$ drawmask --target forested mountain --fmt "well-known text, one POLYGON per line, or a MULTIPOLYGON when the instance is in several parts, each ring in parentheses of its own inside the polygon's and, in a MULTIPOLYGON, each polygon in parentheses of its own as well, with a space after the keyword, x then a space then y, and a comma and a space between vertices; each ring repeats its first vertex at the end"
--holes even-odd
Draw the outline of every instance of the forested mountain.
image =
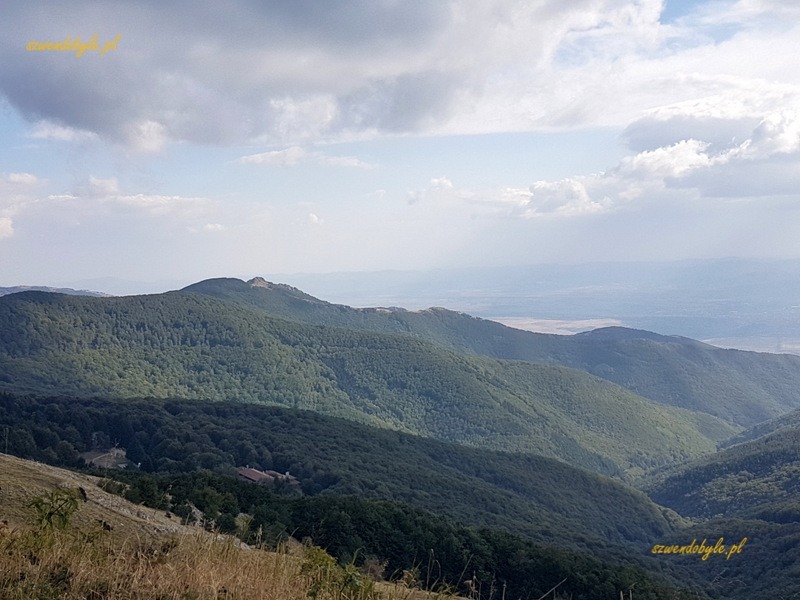
POLYGON ((758 424, 720 443, 720 448, 726 448, 738 444, 754 440, 787 427, 792 427, 800 428, 800 410, 794 410, 779 417, 758 424))
POLYGON ((275 317, 302 323, 361 330, 404 334, 421 338, 458 352, 497 358, 559 364, 583 370, 618 384, 638 394, 661 403, 709 413, 745 428, 800 407, 800 356, 776 355, 721 349, 686 338, 615 327, 569 336, 539 334, 510 328, 494 322, 439 308, 413 312, 395 308, 356 309, 324 302, 289 286, 270 283, 256 277, 248 282, 235 279, 212 279, 189 286, 183 291, 227 299, 275 317))
POLYGON ((147 472, 190 473, 202 468, 234 474, 233 467, 246 465, 290 473, 300 481, 300 491, 307 495, 348 495, 401 502, 473 525, 520 533, 528 538, 599 553, 609 546, 632 545, 635 549, 671 532, 678 520, 639 493, 617 481, 541 457, 468 448, 299 410, 225 402, 78 399, 74 398, 22 398, 0 395, 0 422, 11 428, 9 450, 15 455, 68 465, 78 465, 78 453, 91 450, 99 440, 112 441, 127 449, 127 457, 147 472))
POLYGON ((788 423, 761 437, 729 447, 719 452, 692 462, 687 465, 670 469, 656 478, 648 487, 649 494, 656 502, 673 508, 685 516, 708 517, 721 515, 754 518, 782 523, 800 521, 800 424, 788 423))
POLYGON ((797 357, 726 351, 687 339, 622 328, 608 328, 569 337, 533 334, 446 310, 356 309, 328 304, 294 289, 257 280, 211 280, 177 292, 147 296, 95 298, 29 291, 0 297, 0 440, 12 453, 62 465, 79 465, 78 452, 118 442, 142 468, 129 476, 123 492, 132 499, 189 516, 195 506, 227 530, 235 529, 240 511, 254 516, 245 534, 283 536, 290 530, 322 540, 344 561, 366 547, 400 567, 433 547, 457 578, 467 563, 488 577, 501 572, 521 590, 548 591, 538 574, 569 578, 569 589, 584 597, 616 597, 624 582, 645 597, 666 597, 638 566, 692 589, 692 597, 748 598, 793 593, 794 550, 799 542, 800 412, 786 412, 798 402, 800 371, 797 357), (651 554, 654 544, 686 544, 699 537, 749 538, 744 555, 727 562, 651 554), (251 486, 229 478, 241 464, 293 473, 300 485, 251 486), (649 497, 597 472, 646 483, 649 497), (784 415, 739 434, 741 427, 772 415, 784 415), (737 443, 713 454, 726 439, 737 443), (539 547, 537 543, 555 544, 567 550, 539 547))
POLYGON ((115 298, 92 298, 32 292, 0 297, 0 390, 51 395, 177 398, 247 401, 301 408, 461 444, 554 457, 604 474, 640 473, 649 468, 713 451, 717 442, 737 431, 713 416, 657 404, 596 376, 557 365, 542 365, 458 354, 419 337, 300 324, 276 319, 229 301, 187 292, 115 298))
POLYGON ((88 476, 0 454, 4 517, 0 531, 0 598, 330 598, 374 600, 381 598, 455 598, 453 591, 477 599, 544 597, 556 585, 562 597, 605 600, 633 588, 641 600, 708 598, 687 582, 667 579, 628 561, 612 561, 594 554, 543 545, 510 533, 473 527, 403 504, 353 497, 280 495, 270 489, 208 472, 153 475, 117 473, 128 485, 106 479, 95 482, 88 476), (176 524, 176 516, 190 505, 203 514, 214 534, 176 524), (292 551, 267 554, 274 536, 284 540, 289 532, 314 544, 291 544, 292 551), (381 585, 376 595, 370 576, 382 574, 405 583, 381 585), (217 533, 219 526, 229 535, 235 532, 252 545, 247 547, 217 533), (249 516, 233 524, 232 512, 249 516), (135 505, 107 492, 124 493, 135 505), (415 588, 437 590, 430 597, 415 588), (158 511, 140 507, 145 492, 145 505, 158 511), (339 560, 341 567, 322 548, 339 560))

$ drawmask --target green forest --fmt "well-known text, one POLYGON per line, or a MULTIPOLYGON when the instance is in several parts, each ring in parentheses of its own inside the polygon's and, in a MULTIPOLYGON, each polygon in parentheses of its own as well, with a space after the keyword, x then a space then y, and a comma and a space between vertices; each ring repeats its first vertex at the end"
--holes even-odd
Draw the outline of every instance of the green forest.
POLYGON ((800 360, 795 357, 722 350, 691 340, 614 327, 569 337, 531 334, 448 310, 357 309, 329 304, 291 288, 261 281, 211 280, 180 291, 150 296, 95 298, 29 291, 0 297, 0 444, 6 453, 101 475, 106 488, 133 501, 243 538, 277 544, 289 537, 312 539, 341 561, 382 567, 390 577, 415 568, 426 584, 480 581, 486 599, 502 588, 512 597, 538 597, 564 579, 561 595, 605 599, 626 590, 641 598, 685 597, 746 598, 792 594, 798 573, 800 455, 798 451, 800 360), (652 547, 718 538, 748 540, 745 552, 722 565, 694 557, 656 556, 652 547), (236 480, 236 468, 245 466, 291 473, 300 483, 255 485, 236 480), (131 466, 126 470, 97 470, 80 454, 124 447, 131 466))
POLYGON ((30 292, 0 297, 0 390, 47 395, 177 398, 242 401, 300 408, 455 443, 496 450, 537 453, 605 474, 638 476, 646 470, 714 451, 716 443, 741 429, 705 412, 664 406, 587 372, 554 364, 539 364, 459 354, 418 337, 292 323, 266 316, 226 301, 183 292, 125 298, 89 298, 30 292))

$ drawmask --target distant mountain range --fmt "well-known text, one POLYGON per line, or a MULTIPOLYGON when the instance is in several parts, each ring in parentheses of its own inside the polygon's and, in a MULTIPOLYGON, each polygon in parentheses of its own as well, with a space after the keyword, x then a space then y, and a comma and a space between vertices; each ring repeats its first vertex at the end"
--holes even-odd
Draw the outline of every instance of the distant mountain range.
POLYGON ((357 309, 326 303, 291 287, 255 280, 218 279, 201 282, 178 292, 147 296, 103 298, 32 292, 0 297, 0 387, 8 392, 87 396, 228 399, 300 408, 462 444, 509 451, 532 452, 602 473, 638 475, 656 466, 712 452, 718 443, 745 427, 800 406, 800 358, 722 350, 689 340, 624 329, 606 329, 570 337, 533 334, 447 310, 357 309))
POLYGON ((748 564, 770 575, 757 588, 761 598, 792 590, 790 549, 800 542, 798 491, 800 456, 800 357, 722 349, 684 337, 622 327, 607 327, 570 336, 531 333, 440 307, 413 311, 395 307, 355 308, 323 301, 294 287, 256 279, 209 279, 169 293, 123 297, 94 297, 29 290, 0 297, 0 423, 5 423, 10 452, 41 460, 69 463, 101 438, 124 443, 132 460, 172 481, 170 473, 212 469, 219 472, 244 463, 294 473, 307 496, 351 495, 403 503, 476 526, 512 531, 528 538, 651 569, 717 597, 749 597, 736 585, 749 580, 748 564), (750 539, 752 551, 710 582, 708 562, 657 564, 647 550, 655 543, 683 544, 715 535, 750 539), (650 495, 629 488, 633 482, 650 495))
POLYGON ((257 278, 247 282, 234 279, 213 279, 189 286, 183 290, 230 301, 268 315, 304 324, 346 328, 364 331, 407 335, 429 341, 453 351, 505 360, 519 360, 541 364, 556 364, 575 368, 611 381, 656 402, 711 414, 739 426, 749 426, 779 415, 800 406, 794 387, 800 380, 800 357, 772 355, 721 349, 687 338, 619 327, 607 327, 571 336, 539 334, 506 327, 495 322, 440 308, 410 311, 399 308, 351 308, 322 301, 287 285, 275 284, 257 278))
POLYGON ((723 258, 712 260, 692 260, 668 262, 630 262, 454 268, 428 271, 393 271, 364 273, 296 274, 272 277, 329 300, 359 306, 392 305, 409 307, 446 306, 478 316, 523 326, 528 322, 539 331, 547 331, 554 323, 564 330, 579 327, 585 330, 593 322, 611 322, 629 327, 685 336, 722 346, 762 351, 800 354, 800 312, 797 300, 800 296, 800 260, 723 258))
MULTIPOLYGON (((350 306, 402 306, 413 310, 439 305, 528 330, 554 333, 572 333, 606 325, 616 325, 683 336, 720 346, 767 352, 800 354, 800 311, 796 302, 800 294, 800 260, 726 258, 664 262, 631 262, 452 268, 423 271, 396 271, 313 274, 271 274, 268 279, 287 282, 315 296, 350 306)), ((157 293, 185 286, 190 280, 137 281, 109 278, 64 281, 59 286, 108 292, 114 295, 157 293)))
POLYGON ((0 296, 4 296, 4 295, 29 291, 36 291, 56 293, 71 295, 102 297, 107 297, 111 295, 103 292, 99 292, 87 290, 78 290, 70 288, 59 288, 43 286, 14 286, 12 287, 0 287, 0 296))

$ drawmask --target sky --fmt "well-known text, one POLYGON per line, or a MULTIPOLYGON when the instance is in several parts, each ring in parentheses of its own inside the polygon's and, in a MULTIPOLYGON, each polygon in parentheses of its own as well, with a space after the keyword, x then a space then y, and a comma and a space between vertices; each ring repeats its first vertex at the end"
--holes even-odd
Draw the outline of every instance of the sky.
POLYGON ((433 269, 453 267, 751 257, 800 258, 800 4, 794 0, 442 0, 145 1, 53 2, 3 0, 0 34, 0 285, 58 285, 112 277, 135 281, 191 281, 220 276, 249 278, 260 274, 433 269))

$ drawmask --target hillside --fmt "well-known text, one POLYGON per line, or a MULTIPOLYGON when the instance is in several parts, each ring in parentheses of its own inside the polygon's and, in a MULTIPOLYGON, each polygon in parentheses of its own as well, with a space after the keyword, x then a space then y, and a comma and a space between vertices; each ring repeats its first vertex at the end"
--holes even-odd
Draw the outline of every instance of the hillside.
POLYGON ((800 427, 800 410, 795 410, 779 417, 758 424, 720 443, 720 448, 726 448, 746 442, 755 440, 786 427, 800 427))
MULTIPOLYGON (((372 570, 390 568, 401 583, 376 585, 351 561, 340 566, 323 549, 307 545, 290 554, 243 546, 234 539, 176 525, 162 532, 163 512, 137 506, 99 490, 88 477, 0 454, 0 493, 4 493, 0 511, 7 523, 0 525, 0 596, 14 598, 153 598, 195 598, 290 599, 308 597, 333 600, 421 600, 427 596, 408 586, 436 587, 451 582, 463 591, 472 590, 485 598, 496 585, 514 598, 529 592, 540 597, 560 581, 559 591, 569 597, 601 600, 633 586, 644 600, 666 597, 689 598, 687 593, 638 567, 603 562, 592 557, 540 546, 508 534, 467 528, 438 517, 395 504, 347 498, 286 499, 274 496, 266 488, 206 474, 173 478, 168 488, 175 500, 188 494, 209 511, 208 499, 220 492, 246 510, 251 525, 258 524, 258 534, 277 517, 291 521, 294 533, 310 535, 340 559, 360 551, 362 568, 368 568, 362 554, 368 554, 372 570), (32 505, 36 503, 70 515, 69 521, 42 525, 32 505), (70 497, 76 499, 69 509, 60 501, 70 497), (145 514, 150 521, 142 527, 141 517, 130 514, 145 514), (82 502, 77 490, 82 490, 87 500, 82 502), (156 531, 151 538, 141 528, 156 531), (419 561, 427 556, 427 568, 419 561)), ((453 597, 446 593, 432 596, 440 599, 453 597)))
POLYGON ((610 545, 642 545, 672 531, 679 519, 653 504, 645 495, 618 482, 551 459, 468 448, 303 411, 223 402, 136 400, 122 401, 4 397, 0 403, 0 422, 11 428, 9 450, 18 455, 65 464, 78 464, 78 453, 91 450, 98 439, 113 440, 128 450, 127 458, 147 472, 190 473, 200 468, 233 473, 233 467, 245 465, 291 473, 301 481, 299 491, 308 495, 357 495, 364 498, 398 501, 473 525, 510 531, 535 539, 570 547, 592 548, 596 551, 610 545))
POLYGON ((684 569, 685 581, 702 581, 701 588, 712 598, 738 600, 796 598, 798 591, 798 579, 800 572, 797 549, 800 545, 800 522, 796 519, 786 523, 777 523, 753 518, 739 519, 726 516, 705 521, 660 540, 659 544, 684 546, 694 541, 699 544, 706 539, 706 545, 715 546, 721 538, 726 552, 710 555, 704 561, 700 555, 653 555, 653 559, 662 563, 667 567, 684 569), (732 547, 743 543, 741 552, 730 554, 732 547))
POLYGON ((740 426, 747 427, 800 407, 800 398, 795 392, 800 384, 800 357, 721 349, 686 338, 660 335, 644 331, 613 327, 571 336, 539 334, 510 328, 494 322, 439 308, 413 312, 395 308, 358 309, 327 303, 289 286, 267 282, 259 277, 247 282, 235 279, 208 280, 186 287, 184 291, 228 300, 272 316, 301 323, 407 335, 424 339, 454 351, 494 358, 558 364, 583 370, 618 384, 638 394, 660 403, 708 413, 740 426))
POLYGON ((735 445, 681 467, 670 469, 656 478, 647 487, 648 494, 657 502, 672 508, 684 515, 705 518, 721 515, 745 518, 755 518, 782 523, 800 521, 800 439, 800 425, 787 424, 761 437, 735 445))
POLYGON ((457 354, 418 337, 300 324, 272 318, 232 302, 186 292, 116 298, 93 298, 31 292, 0 297, 0 391, 46 395, 176 398, 254 402, 305 409, 460 444, 491 449, 540 454, 603 473, 637 475, 650 468, 710 452, 736 429, 709 415, 659 405, 607 381, 584 372, 556 365, 540 365, 457 354))
POLYGON ((0 598, 57 598, 61 600, 109 599, 238 598, 245 600, 299 600, 313 595, 322 598, 337 589, 341 600, 421 600, 450 598, 458 600, 457 596, 429 594, 400 584, 375 584, 360 573, 337 567, 331 557, 315 546, 300 548, 298 542, 293 553, 265 551, 246 546, 231 536, 222 536, 166 517, 164 511, 149 509, 98 488, 98 478, 0 454, 0 546, 0 598), (41 513, 32 506, 36 503, 61 515, 69 515, 66 522, 38 520, 41 513), (345 585, 347 575, 354 585, 345 585))

